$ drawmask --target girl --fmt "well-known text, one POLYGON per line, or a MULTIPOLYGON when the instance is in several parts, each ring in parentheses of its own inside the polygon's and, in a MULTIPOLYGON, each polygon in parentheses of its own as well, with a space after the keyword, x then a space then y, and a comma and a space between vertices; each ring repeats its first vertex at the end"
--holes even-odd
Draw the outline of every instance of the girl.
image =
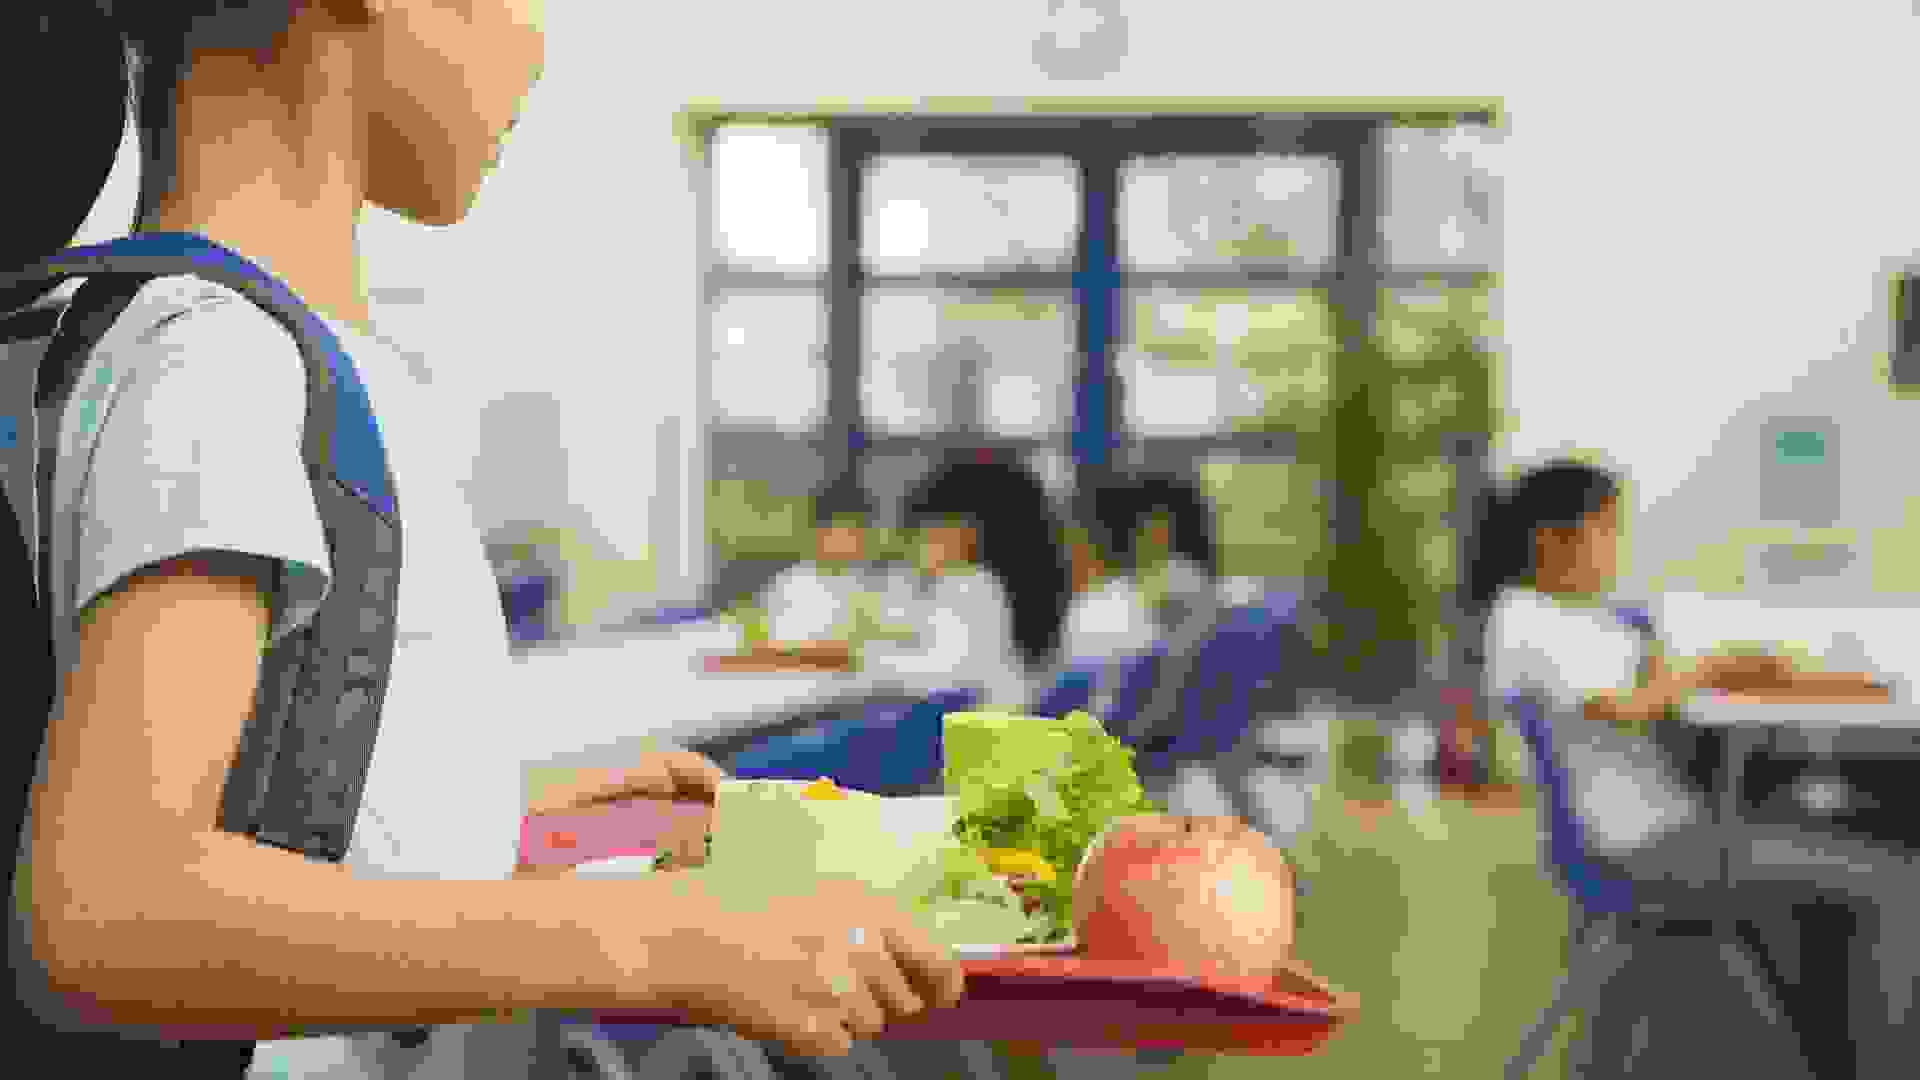
MULTIPOLYGON (((680 874, 632 881, 510 880, 520 816, 519 756, 449 743, 452 731, 505 730, 532 719, 508 685, 506 631, 457 475, 435 439, 439 416, 402 357, 369 332, 355 224, 370 205, 438 226, 463 219, 541 65, 544 35, 532 0, 212 0, 172 2, 17 0, 0 8, 0 72, 23 109, 76 95, 125 102, 126 58, 135 57, 143 167, 138 231, 199 234, 265 265, 328 321, 364 376, 406 506, 406 552, 397 646, 363 803, 345 868, 307 860, 217 829, 221 783, 254 700, 261 644, 299 627, 326 595, 330 560, 299 446, 305 400, 303 360, 275 321, 236 294, 187 276, 151 280, 96 347, 59 432, 50 606, 62 679, 32 795, 11 927, 22 997, 46 1024, 113 1028, 147 1040, 188 1029, 246 1041, 298 1029, 394 1029, 474 1021, 515 1009, 667 1008, 816 1054, 845 1052, 851 1039, 958 993, 959 970, 889 902, 842 884, 741 909, 680 874), (114 85, 74 86, 89 66, 114 85)), ((33 146, 31 168, 46 202, 12 205, 0 267, 25 266, 68 242, 98 191, 99 175, 45 179, 67 165, 92 170, 103 155, 66 146, 118 146, 125 112, 117 107, 74 116, 115 121, 33 146)), ((572 802, 634 792, 710 797, 718 772, 692 755, 657 755, 572 802)), ((41 1050, 71 1075, 127 1074, 169 1061, 152 1041, 109 1053, 100 1040, 43 1031, 41 1050)), ((345 1041, 333 1076, 407 1075, 423 1059, 375 1034, 345 1041)), ((252 1046, 241 1044, 221 1063, 186 1064, 187 1075, 239 1075, 252 1046)))
POLYGON ((1878 977, 1854 999, 1860 1076, 1910 1075, 1912 1039, 1902 1037, 1919 956, 1908 908, 1920 897, 1920 874, 1910 860, 1840 835, 1789 826, 1716 821, 1649 740, 1617 732, 1616 726, 1663 722, 1696 689, 1749 690, 1789 686, 1805 681, 1779 660, 1708 657, 1689 663, 1669 661, 1592 599, 1607 592, 1615 575, 1621 508, 1617 481, 1603 470, 1557 461, 1528 474, 1508 496, 1493 498, 1468 583, 1473 608, 1489 614, 1487 675, 1493 695, 1526 694, 1548 702, 1557 748, 1575 793, 1575 804, 1596 855, 1635 883, 1635 896, 1654 903, 1723 888, 1737 918, 1753 912, 1786 913, 1792 905, 1826 898, 1847 904, 1862 916, 1857 959, 1861 973, 1878 977))
POLYGON ((999 462, 966 461, 945 466, 924 485, 909 508, 908 525, 921 530, 921 591, 918 599, 921 653, 890 656, 887 662, 897 673, 914 675, 933 686, 952 686, 951 673, 983 688, 991 705, 1023 709, 1034 694, 1034 686, 1058 648, 1070 577, 1045 492, 1029 471, 999 462))

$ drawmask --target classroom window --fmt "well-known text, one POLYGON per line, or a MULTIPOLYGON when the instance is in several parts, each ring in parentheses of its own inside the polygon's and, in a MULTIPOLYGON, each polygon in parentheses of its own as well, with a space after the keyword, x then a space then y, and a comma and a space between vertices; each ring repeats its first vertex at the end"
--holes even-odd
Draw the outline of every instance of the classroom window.
POLYGON ((1197 468, 1201 489, 1214 509, 1221 574, 1299 582, 1318 577, 1325 552, 1327 521, 1323 487, 1328 474, 1319 463, 1254 459, 1230 452, 1203 457, 1197 468))
POLYGON ((1465 125, 1447 128, 1398 127, 1392 131, 1386 147, 1383 234, 1388 262, 1397 268, 1418 269, 1496 270, 1501 253, 1501 187, 1497 157, 1503 146, 1501 131, 1485 127, 1465 125))
MULTIPOLYGON (((1489 415, 1487 368, 1499 335, 1492 311, 1499 252, 1498 133, 1477 127, 1380 127, 1390 117, 1275 114, 1237 117, 850 116, 820 123, 720 127, 710 139, 714 438, 772 459, 788 444, 819 465, 819 485, 848 468, 888 511, 947 450, 991 444, 1039 462, 1098 450, 1076 420, 1109 434, 1113 463, 1194 472, 1215 504, 1224 573, 1310 581, 1333 551, 1325 496, 1335 478, 1329 433, 1335 397, 1365 386, 1384 437, 1381 471, 1351 488, 1394 529, 1391 572, 1429 581, 1456 568, 1439 554, 1466 492, 1457 470, 1483 455, 1489 415), (1101 356, 1110 376, 1104 415, 1077 415, 1076 381, 1101 356), (1084 324, 1104 300, 1111 324, 1084 324)), ((754 501, 735 494, 734 518, 770 534, 795 517, 797 472, 754 501)))
POLYGON ((1333 365, 1339 352, 1332 311, 1324 294, 1317 290, 1232 289, 1193 290, 1160 287, 1134 291, 1125 309, 1132 318, 1123 333, 1118 367, 1129 391, 1125 399, 1125 430, 1139 437, 1208 435, 1240 430, 1318 430, 1328 405, 1333 365))
POLYGON ((730 425, 764 427, 792 435, 814 432, 824 419, 826 405, 825 312, 821 296, 814 292, 764 292, 730 291, 720 294, 711 308, 711 392, 716 421, 730 425))
POLYGON ((1261 266, 1315 270, 1327 265, 1333 257, 1337 168, 1329 158, 1251 155, 1238 157, 1159 156, 1135 159, 1122 166, 1120 193, 1120 231, 1122 259, 1127 269, 1147 271, 1261 266))
POLYGON ((710 146, 712 248, 718 261, 730 269, 785 273, 823 273, 827 267, 827 144, 824 132, 811 127, 764 125, 725 126, 714 133, 710 146))
POLYGON ((883 275, 1023 269, 1064 269, 1071 263, 1079 220, 1079 178, 1071 159, 893 155, 877 157, 869 164, 864 185, 863 259, 870 272, 883 275))
POLYGON ((949 290, 886 287, 872 290, 865 298, 867 356, 862 375, 862 406, 870 424, 883 435, 910 436, 965 432, 1017 438, 1047 438, 1063 433, 1070 410, 1073 357, 1071 302, 1067 295, 1011 290, 949 290))

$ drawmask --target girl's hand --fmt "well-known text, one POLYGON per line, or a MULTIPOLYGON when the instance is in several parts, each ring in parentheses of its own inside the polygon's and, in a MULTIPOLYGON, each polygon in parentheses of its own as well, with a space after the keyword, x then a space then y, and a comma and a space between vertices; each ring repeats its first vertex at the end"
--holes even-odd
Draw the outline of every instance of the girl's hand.
MULTIPOLYGON (((644 752, 631 768, 581 770, 550 788, 526 808, 529 816, 535 816, 586 811, 612 803, 644 798, 665 801, 713 803, 719 782, 726 777, 723 771, 705 756, 684 749, 644 752)), ((677 862, 697 863, 705 859, 708 820, 695 817, 663 839, 662 848, 672 854, 677 862)), ((539 868, 521 863, 515 877, 559 876, 571 868, 539 868)))
POLYGON ((658 941, 649 949, 646 978, 669 1006, 693 1023, 726 1026, 755 1041, 773 1041, 799 1056, 844 1056, 855 1042, 875 1037, 890 1023, 958 1002, 964 990, 963 972, 948 950, 934 943, 896 902, 854 881, 830 877, 804 883, 803 890, 729 900, 708 891, 708 882, 680 877, 674 887, 696 907, 687 927, 658 941))

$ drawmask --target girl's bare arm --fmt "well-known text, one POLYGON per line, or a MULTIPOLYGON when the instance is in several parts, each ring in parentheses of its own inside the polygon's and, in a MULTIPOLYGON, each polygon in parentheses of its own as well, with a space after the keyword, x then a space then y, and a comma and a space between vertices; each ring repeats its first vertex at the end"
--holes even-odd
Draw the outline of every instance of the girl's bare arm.
POLYGON ((45 783, 34 790, 29 891, 33 948, 53 987, 85 1018, 123 1028, 216 1027, 234 1038, 264 1038, 290 1028, 406 1027, 479 1019, 509 1009, 597 1007, 650 1000, 649 936, 699 927, 700 917, 662 883, 647 881, 371 881, 216 829, 223 781, 252 702, 267 611, 254 580, 176 567, 133 579, 95 605, 79 635, 77 668, 64 687, 65 710, 47 734, 45 783))

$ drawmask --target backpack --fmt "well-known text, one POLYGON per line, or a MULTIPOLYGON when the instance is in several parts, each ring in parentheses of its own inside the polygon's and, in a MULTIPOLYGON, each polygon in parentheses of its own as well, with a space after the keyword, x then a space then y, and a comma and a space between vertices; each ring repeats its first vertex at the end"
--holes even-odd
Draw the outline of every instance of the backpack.
MULTIPOLYGON (((16 659, 9 663, 25 692, 20 723, 11 723, 5 762, 22 780, 11 827, 23 853, 25 810, 57 688, 49 588, 52 472, 60 417, 90 353, 144 284, 159 276, 190 275, 232 289, 273 316, 296 341, 307 371, 307 402, 301 447, 332 562, 332 587, 310 622, 271 647, 263 656, 256 700, 224 787, 220 828, 315 859, 339 863, 347 854, 373 750, 393 655, 401 553, 401 522, 385 449, 366 391, 334 333, 283 284, 238 254, 193 234, 139 234, 101 245, 68 249, 25 270, 0 275, 0 294, 37 282, 51 286, 72 278, 86 279, 57 320, 35 311, 10 320, 29 337, 52 330, 37 365, 8 362, 0 389, 0 465, 7 495, 0 503, 0 610, 13 625, 6 636, 16 659)), ((229 1075, 244 1075, 252 1043, 152 1043, 117 1036, 62 1033, 55 1045, 68 1062, 90 1042, 155 1066, 185 1065, 194 1054, 229 1075)), ((280 609, 281 582, 275 581, 275 609, 280 609)), ((33 344, 7 351, 32 355, 33 344)))

